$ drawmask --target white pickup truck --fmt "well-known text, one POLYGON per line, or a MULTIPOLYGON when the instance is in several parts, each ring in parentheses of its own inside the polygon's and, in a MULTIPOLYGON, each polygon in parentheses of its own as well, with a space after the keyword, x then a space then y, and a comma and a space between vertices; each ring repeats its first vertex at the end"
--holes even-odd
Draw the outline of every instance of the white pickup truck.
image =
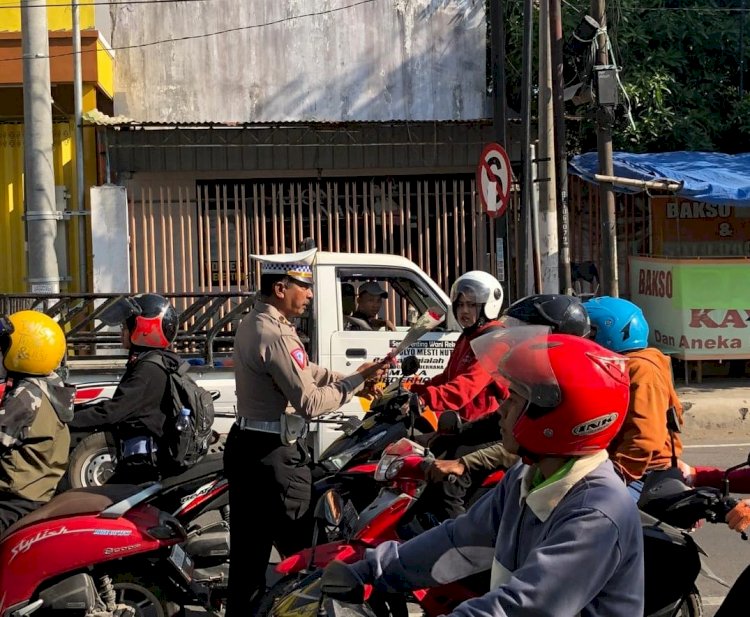
MULTIPOLYGON (((311 360, 325 367, 344 373, 351 373, 363 362, 383 357, 403 339, 413 320, 431 306, 438 306, 447 312, 447 320, 403 353, 415 354, 420 360, 420 377, 427 379, 443 371, 460 331, 449 308, 449 298, 431 278, 410 260, 395 255, 318 252, 313 263, 315 294, 310 313, 301 318, 298 328, 311 360), (377 281, 390 293, 380 313, 395 325, 396 331, 346 331, 342 300, 342 283, 358 284, 372 280, 377 281)), ((197 292, 193 294, 165 294, 181 311, 181 330, 175 345, 177 351, 194 365, 192 376, 206 389, 217 392, 215 430, 220 434, 226 434, 235 418, 236 402, 234 376, 231 359, 235 327, 252 306, 255 294, 247 292, 197 292)), ((9 312, 23 308, 38 308, 58 319, 68 334, 69 351, 64 378, 78 387, 78 403, 111 396, 124 369, 125 353, 119 346, 119 335, 95 319, 98 311, 118 294, 73 294, 54 296, 0 296, 0 311, 9 312)), ((105 433, 73 435, 75 448, 71 455, 69 481, 72 486, 99 484, 111 469, 112 443, 105 433)), ((310 436, 315 459, 338 434, 338 424, 322 421, 313 423, 310 436)), ((348 415, 363 416, 370 403, 356 397, 340 411, 348 415)), ((399 368, 392 368, 388 380, 398 377, 399 368)))

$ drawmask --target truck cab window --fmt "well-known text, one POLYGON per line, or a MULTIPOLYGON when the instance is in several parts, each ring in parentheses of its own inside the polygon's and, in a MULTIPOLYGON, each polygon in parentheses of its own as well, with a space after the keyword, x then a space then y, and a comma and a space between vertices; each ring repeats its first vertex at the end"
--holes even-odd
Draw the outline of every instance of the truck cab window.
POLYGON ((441 303, 413 277, 408 272, 402 273, 375 270, 369 271, 363 269, 354 274, 341 273, 339 280, 340 329, 345 330, 372 331, 406 331, 417 318, 430 307, 441 303))

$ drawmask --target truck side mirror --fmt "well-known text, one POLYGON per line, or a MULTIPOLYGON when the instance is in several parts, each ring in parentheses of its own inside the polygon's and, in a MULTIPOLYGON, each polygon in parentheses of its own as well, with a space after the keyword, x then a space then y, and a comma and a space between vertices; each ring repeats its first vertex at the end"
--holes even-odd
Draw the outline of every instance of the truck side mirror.
POLYGON ((419 369, 420 365, 419 359, 415 356, 410 355, 404 358, 401 363, 401 371, 403 376, 406 377, 416 374, 419 369))

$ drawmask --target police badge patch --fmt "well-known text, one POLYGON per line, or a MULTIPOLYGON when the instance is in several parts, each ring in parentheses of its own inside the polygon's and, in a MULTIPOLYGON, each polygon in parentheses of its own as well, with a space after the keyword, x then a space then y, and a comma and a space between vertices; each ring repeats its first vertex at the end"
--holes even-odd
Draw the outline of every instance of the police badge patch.
POLYGON ((307 361, 305 351, 301 348, 297 348, 290 352, 292 357, 300 368, 305 369, 307 361))

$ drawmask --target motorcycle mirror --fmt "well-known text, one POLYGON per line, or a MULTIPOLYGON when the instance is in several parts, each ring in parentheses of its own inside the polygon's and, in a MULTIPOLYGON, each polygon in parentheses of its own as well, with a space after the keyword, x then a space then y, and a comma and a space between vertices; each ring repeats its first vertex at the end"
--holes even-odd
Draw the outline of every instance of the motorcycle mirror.
POLYGON ((416 374, 420 367, 419 359, 415 356, 410 355, 404 358, 401 363, 401 368, 402 376, 407 377, 416 374))
POLYGON ((438 431, 449 434, 456 434, 460 432, 462 425, 462 421, 459 415, 454 411, 445 411, 440 414, 437 427, 438 431))
POLYGON ((333 526, 338 526, 342 520, 344 504, 341 496, 335 489, 329 489, 320 497, 316 505, 314 516, 317 520, 322 520, 333 526))
POLYGON ((670 432, 677 433, 681 433, 678 416, 675 407, 671 406, 667 411, 667 427, 670 432))

